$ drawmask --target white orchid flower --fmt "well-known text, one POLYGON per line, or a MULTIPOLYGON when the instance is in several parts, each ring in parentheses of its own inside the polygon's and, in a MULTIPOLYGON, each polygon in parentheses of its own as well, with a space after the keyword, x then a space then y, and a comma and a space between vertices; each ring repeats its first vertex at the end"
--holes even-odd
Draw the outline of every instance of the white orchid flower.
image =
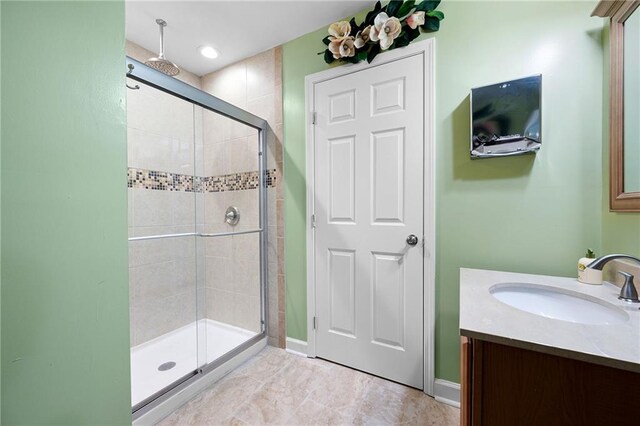
POLYGON ((381 12, 376 17, 374 21, 374 27, 371 28, 370 33, 370 39, 373 41, 379 41, 381 50, 386 50, 390 47, 401 32, 401 24, 398 18, 394 17, 389 18, 385 12, 381 12))
POLYGON ((340 59, 344 57, 352 57, 356 54, 356 49, 353 36, 340 39, 335 39, 331 41, 328 47, 329 50, 332 54, 334 59, 340 59))
POLYGON ((370 26, 366 26, 363 30, 358 32, 356 35, 354 43, 356 48, 360 48, 364 46, 370 39, 370 32, 372 27, 370 26))
POLYGON ((336 39, 343 39, 349 36, 351 29, 351 27, 348 21, 340 21, 334 23, 330 25, 328 29, 329 35, 336 39))
POLYGON ((375 17, 374 21, 374 25, 370 31, 370 39, 375 42, 379 41, 379 33, 381 30, 383 25, 389 18, 385 12, 381 12, 375 17))
POLYGON ((423 11, 418 11, 420 12, 416 12, 409 16, 406 20, 407 25, 412 29, 416 29, 419 26, 424 25, 425 21, 425 12, 423 11))

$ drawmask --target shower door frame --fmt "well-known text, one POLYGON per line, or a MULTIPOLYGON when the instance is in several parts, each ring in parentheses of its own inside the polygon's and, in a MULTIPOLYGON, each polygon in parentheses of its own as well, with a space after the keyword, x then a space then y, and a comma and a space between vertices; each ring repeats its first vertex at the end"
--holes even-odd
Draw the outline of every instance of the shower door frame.
POLYGON ((201 237, 220 237, 252 233, 258 233, 260 237, 260 308, 261 332, 215 360, 199 367, 191 373, 181 378, 132 407, 133 420, 140 417, 182 390, 262 340, 267 337, 267 311, 266 307, 267 289, 267 235, 268 225, 267 221, 266 172, 267 167, 266 151, 268 122, 264 119, 175 78, 164 74, 134 59, 126 56, 127 77, 198 106, 236 121, 258 130, 259 202, 259 225, 257 230, 208 234, 195 232, 191 233, 171 234, 129 238, 128 241, 133 241, 188 236, 201 237))

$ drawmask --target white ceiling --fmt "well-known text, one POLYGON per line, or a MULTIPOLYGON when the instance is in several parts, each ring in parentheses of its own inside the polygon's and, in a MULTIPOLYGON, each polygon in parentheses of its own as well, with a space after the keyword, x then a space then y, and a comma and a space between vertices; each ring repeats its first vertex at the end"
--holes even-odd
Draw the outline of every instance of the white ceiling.
MULTIPOLYGON (((168 24, 164 31, 165 45, 165 57, 179 66, 200 76, 289 41, 345 17, 349 17, 369 6, 373 7, 374 1, 353 0, 333 1, 304 0, 290 1, 221 1, 217 0, 201 1, 166 1, 126 0, 126 35, 127 39, 153 52, 159 52, 159 31, 154 19, 163 18, 168 24), (197 48, 203 45, 211 45, 219 51, 218 59, 208 59, 201 56, 197 48)), ((318 39, 318 52, 323 48, 318 39)))

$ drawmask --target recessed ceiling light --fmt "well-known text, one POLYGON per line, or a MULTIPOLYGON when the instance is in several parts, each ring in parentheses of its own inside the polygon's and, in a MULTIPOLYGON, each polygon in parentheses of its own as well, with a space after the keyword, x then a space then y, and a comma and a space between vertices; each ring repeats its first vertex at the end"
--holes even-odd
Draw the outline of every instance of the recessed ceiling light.
POLYGON ((218 51, 214 48, 210 46, 200 46, 199 49, 201 55, 207 58, 214 59, 218 57, 218 51))

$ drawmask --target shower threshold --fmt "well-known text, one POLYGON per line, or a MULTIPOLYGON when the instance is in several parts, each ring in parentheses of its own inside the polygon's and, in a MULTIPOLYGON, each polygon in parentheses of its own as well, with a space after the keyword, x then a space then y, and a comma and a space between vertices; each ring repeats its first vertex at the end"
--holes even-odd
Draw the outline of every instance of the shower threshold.
POLYGON ((259 334, 255 332, 209 319, 202 319, 197 322, 189 324, 160 336, 152 340, 131 348, 131 374, 132 406, 136 405, 152 395, 184 377, 198 368, 213 361, 259 334), (206 346, 203 341, 198 355, 198 335, 202 339, 206 339, 206 346))

